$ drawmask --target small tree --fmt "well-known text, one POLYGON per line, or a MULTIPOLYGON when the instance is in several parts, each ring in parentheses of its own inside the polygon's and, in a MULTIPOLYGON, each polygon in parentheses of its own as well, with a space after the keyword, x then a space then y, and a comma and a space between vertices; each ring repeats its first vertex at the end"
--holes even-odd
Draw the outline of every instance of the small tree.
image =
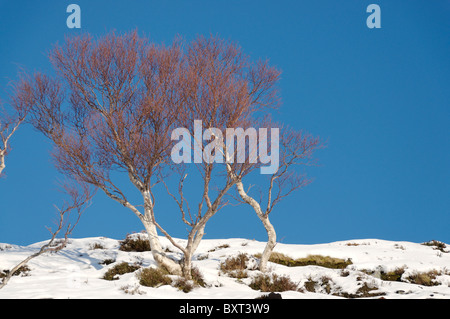
POLYGON ((48 252, 57 252, 66 247, 69 237, 78 223, 82 214, 87 207, 94 193, 87 184, 78 184, 74 183, 63 185, 63 189, 70 199, 60 208, 56 207, 58 214, 58 220, 56 224, 56 230, 48 229, 51 234, 50 240, 35 253, 31 255, 19 263, 10 270, 8 272, 0 284, 0 289, 4 287, 15 273, 33 259, 42 255, 48 252), (70 223, 70 215, 75 211, 77 215, 73 223, 70 223), (61 231, 64 231, 63 238, 57 238, 61 231))
MULTIPOLYGON (((247 204, 251 206, 262 223, 268 235, 268 241, 260 259, 260 269, 263 273, 267 271, 267 263, 276 244, 277 240, 276 231, 273 225, 270 221, 269 216, 280 201, 296 190, 307 185, 312 181, 306 178, 306 174, 296 171, 296 166, 301 165, 311 165, 315 162, 312 157, 314 151, 323 146, 319 138, 303 132, 298 132, 292 129, 285 127, 279 127, 279 141, 271 141, 267 146, 270 152, 279 152, 279 166, 277 171, 268 177, 268 184, 264 192, 266 201, 264 205, 262 202, 262 197, 258 200, 245 189, 244 185, 246 177, 247 179, 253 174, 258 173, 261 166, 261 161, 254 163, 247 162, 239 166, 227 166, 228 173, 235 181, 238 195, 234 198, 239 202, 247 204)), ((271 128, 272 124, 266 121, 262 126, 265 128, 271 128)), ((236 154, 227 154, 230 158, 236 154)))

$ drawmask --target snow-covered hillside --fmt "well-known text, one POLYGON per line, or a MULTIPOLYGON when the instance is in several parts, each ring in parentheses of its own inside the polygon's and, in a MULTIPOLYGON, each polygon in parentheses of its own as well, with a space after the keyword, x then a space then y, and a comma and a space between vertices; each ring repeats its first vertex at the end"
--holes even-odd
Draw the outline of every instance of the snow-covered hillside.
MULTIPOLYGON (((262 274, 253 268, 258 259, 254 256, 263 251, 265 243, 246 239, 226 239, 204 240, 200 245, 193 262, 203 276, 205 284, 203 288, 199 286, 187 293, 171 285, 162 285, 156 288, 141 285, 137 274, 146 267, 156 267, 151 252, 130 252, 119 250, 120 240, 97 237, 95 238, 71 239, 66 249, 54 254, 46 254, 33 259, 28 266, 29 270, 11 279, 6 287, 0 290, 0 298, 181 298, 186 299, 257 298, 268 294, 248 287, 253 279, 262 274), (248 257, 246 276, 237 276, 242 278, 234 278, 220 270, 222 264, 228 257, 235 257, 244 254, 248 257), (105 273, 123 261, 141 268, 136 271, 115 276, 115 280, 102 279, 105 273)), ((297 289, 281 292, 282 298, 352 298, 356 297, 377 298, 450 298, 450 254, 448 246, 440 247, 408 242, 397 242, 374 239, 363 239, 311 245, 278 244, 274 250, 296 260, 310 255, 327 256, 338 258, 351 262, 345 269, 335 269, 318 266, 286 266, 276 263, 270 262, 271 273, 291 280, 297 289)), ((43 242, 24 247, 8 244, 0 244, 0 271, 9 269, 39 249, 43 242)), ((164 237, 160 240, 167 249, 168 254, 176 258, 182 257, 164 237)))

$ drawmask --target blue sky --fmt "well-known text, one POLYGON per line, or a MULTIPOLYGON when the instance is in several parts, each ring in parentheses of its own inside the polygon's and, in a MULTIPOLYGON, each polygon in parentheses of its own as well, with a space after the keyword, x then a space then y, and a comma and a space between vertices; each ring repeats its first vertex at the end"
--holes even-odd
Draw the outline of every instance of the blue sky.
MULTIPOLYGON (((178 33, 189 40, 198 34, 217 34, 226 39, 238 42, 253 59, 266 58, 283 71, 280 83, 283 105, 275 118, 299 129, 304 129, 328 140, 328 147, 316 153, 320 166, 308 168, 309 175, 315 178, 314 183, 292 195, 279 205, 271 215, 280 242, 308 244, 362 238, 373 238, 419 242, 435 239, 450 243, 450 19, 450 0, 428 1, 372 0, 242 1, 124 1, 10 1, 0 0, 0 98, 5 98, 4 89, 16 76, 19 67, 43 71, 51 69, 45 54, 52 44, 63 40, 64 36, 84 32, 99 36, 111 30, 126 31, 137 29, 156 42, 170 42, 178 33), (66 8, 72 2, 81 6, 82 30, 68 29, 66 25, 66 8), (381 7, 381 29, 369 29, 366 25, 366 8, 373 2, 381 7)), ((51 226, 55 216, 53 205, 62 202, 55 183, 59 177, 49 158, 50 144, 30 127, 23 126, 14 138, 5 177, 0 180, 0 242, 28 244, 48 238, 47 226, 51 226)), ((103 236, 120 239, 128 233, 144 229, 132 213, 99 193, 74 232, 73 237, 103 236)), ((264 229, 249 207, 228 207, 209 221, 205 238, 243 237, 260 240, 267 239, 264 229)), ((157 218, 175 237, 185 237, 187 233, 172 203, 163 199, 157 203, 157 218)))

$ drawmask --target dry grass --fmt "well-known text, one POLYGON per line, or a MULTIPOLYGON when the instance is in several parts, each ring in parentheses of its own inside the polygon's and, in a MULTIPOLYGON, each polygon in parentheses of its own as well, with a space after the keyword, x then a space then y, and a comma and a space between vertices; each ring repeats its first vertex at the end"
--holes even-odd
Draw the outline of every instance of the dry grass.
POLYGON ((214 252, 221 249, 229 248, 231 246, 228 244, 224 244, 220 245, 212 249, 208 250, 208 252, 214 252))
MULTIPOLYGON (((349 259, 344 260, 344 259, 329 257, 330 256, 314 255, 310 255, 304 258, 294 259, 284 254, 277 252, 273 252, 268 260, 271 262, 283 265, 290 267, 304 266, 308 266, 312 265, 335 269, 345 269, 347 266, 352 264, 351 260, 349 259)), ((254 257, 261 257, 261 255, 257 255, 254 257)))
POLYGON ((436 278, 441 275, 445 274, 444 272, 436 270, 431 270, 433 271, 423 272, 415 272, 405 278, 405 281, 408 282, 415 284, 426 286, 433 286, 440 285, 438 284, 440 283, 436 282, 436 278))
POLYGON ((398 281, 398 282, 402 281, 402 275, 404 274, 405 270, 405 268, 401 267, 400 268, 396 268, 396 269, 390 272, 381 272, 380 277, 380 279, 387 281, 398 281))

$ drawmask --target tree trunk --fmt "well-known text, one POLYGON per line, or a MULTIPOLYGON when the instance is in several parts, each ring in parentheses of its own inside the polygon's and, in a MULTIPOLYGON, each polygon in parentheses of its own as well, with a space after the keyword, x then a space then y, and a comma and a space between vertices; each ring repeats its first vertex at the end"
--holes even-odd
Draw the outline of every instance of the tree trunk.
POLYGON ((188 280, 192 280, 192 251, 190 251, 184 254, 183 267, 183 277, 188 280))
POLYGON ((3 151, 0 151, 0 176, 2 175, 2 171, 4 170, 6 166, 5 165, 5 155, 3 151))
POLYGON ((184 251, 183 270, 183 276, 188 280, 192 280, 192 259, 193 255, 197 249, 204 235, 204 230, 207 222, 203 222, 203 223, 196 225, 189 235, 188 238, 188 243, 184 251))
POLYGON ((158 265, 164 267, 170 274, 177 275, 182 275, 182 269, 179 263, 167 257, 162 248, 159 238, 157 230, 157 226, 154 215, 154 205, 151 194, 149 190, 144 190, 143 185, 138 182, 139 181, 134 180, 132 175, 130 174, 131 181, 140 189, 143 196, 144 202, 144 215, 138 215, 144 225, 149 238, 149 242, 152 253, 153 256, 158 265))
POLYGON ((267 264, 271 255, 272 252, 276 244, 276 232, 267 215, 266 217, 260 218, 266 230, 268 237, 268 241, 261 257, 260 264, 260 271, 263 272, 267 272, 267 264))
POLYGON ((166 268, 168 272, 174 275, 182 275, 182 270, 180 265, 175 261, 167 257, 162 248, 160 242, 155 224, 143 217, 141 219, 143 223, 149 238, 150 247, 154 258, 158 265, 166 268))
POLYGON ((259 203, 253 198, 246 193, 242 182, 238 181, 236 184, 238 192, 242 199, 252 207, 260 220, 261 220, 266 230, 268 237, 268 241, 265 248, 260 261, 260 271, 265 272, 267 271, 267 263, 274 248, 276 244, 276 232, 274 228, 269 219, 268 214, 264 214, 259 203))

